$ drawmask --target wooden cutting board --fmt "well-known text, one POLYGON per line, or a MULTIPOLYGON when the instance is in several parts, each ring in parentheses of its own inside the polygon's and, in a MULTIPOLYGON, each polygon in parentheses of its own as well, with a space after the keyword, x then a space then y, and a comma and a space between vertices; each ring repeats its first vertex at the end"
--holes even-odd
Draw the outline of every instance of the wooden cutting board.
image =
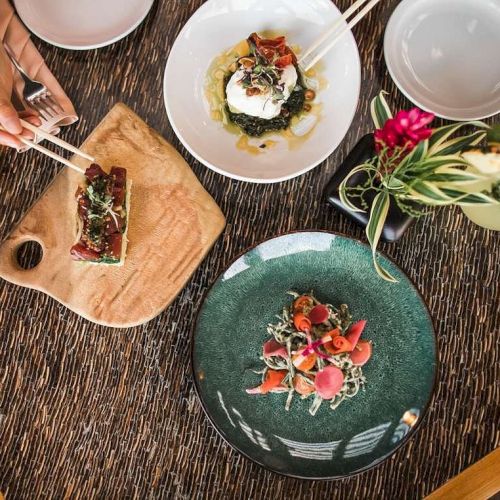
MULTIPOLYGON (((225 226, 225 219, 218 206, 201 185, 185 161, 176 150, 123 104, 117 104, 85 142, 81 149, 95 156, 97 162, 107 171, 114 165, 126 168, 132 183, 127 258, 123 267, 89 265, 72 261, 69 252, 76 238, 76 204, 74 194, 83 177, 67 168, 61 172, 0 248, 0 277, 15 284, 42 291, 90 321, 111 327, 128 327, 142 324, 155 317, 170 304, 202 261, 225 226), (17 252, 20 246, 27 241, 37 241, 43 248, 43 259, 34 269, 24 270, 18 265, 17 252)), ((72 161, 85 169, 90 163, 73 156, 72 161)))

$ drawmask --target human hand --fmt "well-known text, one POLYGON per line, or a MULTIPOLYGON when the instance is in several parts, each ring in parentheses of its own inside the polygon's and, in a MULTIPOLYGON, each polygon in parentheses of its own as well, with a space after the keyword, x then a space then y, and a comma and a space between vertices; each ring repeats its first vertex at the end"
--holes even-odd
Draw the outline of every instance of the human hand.
POLYGON ((22 142, 15 136, 20 135, 30 140, 34 138, 33 133, 23 128, 20 121, 21 118, 36 126, 40 126, 41 122, 36 113, 32 110, 28 110, 18 113, 10 102, 10 100, 0 88, 0 124, 4 130, 0 130, 0 144, 18 149, 23 146, 22 142))
POLYGON ((23 128, 19 119, 22 118, 36 126, 41 125, 41 122, 34 111, 30 110, 18 113, 11 102, 12 86, 13 88, 11 65, 4 48, 0 43, 0 126, 5 130, 0 130, 0 145, 3 145, 15 148, 19 150, 23 145, 16 135, 21 135, 29 139, 33 139, 33 134, 23 128))

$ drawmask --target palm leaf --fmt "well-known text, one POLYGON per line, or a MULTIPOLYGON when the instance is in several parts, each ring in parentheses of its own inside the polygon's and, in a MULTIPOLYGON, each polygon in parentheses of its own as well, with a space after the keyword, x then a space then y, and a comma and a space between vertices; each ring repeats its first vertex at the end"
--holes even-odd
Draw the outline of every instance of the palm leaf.
POLYGON ((389 93, 382 91, 373 99, 371 103, 371 113, 373 121, 375 125, 376 129, 382 129, 386 121, 393 117, 392 113, 384 96, 389 93))
POLYGON ((370 218, 366 230, 367 237, 371 247, 374 266, 378 274, 387 281, 392 282, 398 282, 395 278, 379 264, 376 251, 383 227, 386 220, 390 204, 390 195, 386 192, 380 192, 374 199, 371 209, 370 218))

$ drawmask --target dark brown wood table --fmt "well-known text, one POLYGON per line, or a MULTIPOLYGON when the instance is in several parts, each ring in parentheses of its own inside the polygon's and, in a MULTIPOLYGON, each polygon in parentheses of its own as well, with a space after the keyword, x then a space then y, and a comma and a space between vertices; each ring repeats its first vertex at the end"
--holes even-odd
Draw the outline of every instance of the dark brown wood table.
MULTIPOLYGON (((275 185, 250 185, 225 178, 200 165, 181 146, 169 124, 163 103, 162 82, 165 63, 178 31, 204 0, 158 0, 143 25, 126 39, 98 51, 74 52, 54 48, 34 38, 38 47, 76 105, 82 121, 63 133, 63 138, 78 145, 117 100, 125 102, 180 150, 227 216, 228 226, 211 253, 170 308, 149 324, 125 331, 91 325, 43 294, 0 282, 0 489, 10 498, 125 498, 373 498, 418 498, 427 494, 499 445, 499 385, 500 236, 472 224, 459 209, 440 210, 417 222, 399 243, 381 246, 413 278, 428 303, 437 328, 441 366, 433 404, 418 434, 381 466, 352 478, 330 483, 301 481, 275 475, 244 459, 223 442, 205 418, 192 386, 189 361, 191 325, 206 288, 237 253, 265 238, 294 229, 329 229, 362 238, 364 232, 325 204, 322 194, 325 184, 357 139, 370 130, 369 101, 381 88, 390 91, 393 108, 409 105, 391 82, 384 63, 382 45, 384 27, 398 0, 384 0, 355 30, 363 65, 361 99, 354 123, 339 149, 322 165, 300 178, 275 185)), ((0 239, 4 239, 57 173, 52 162, 33 151, 22 155, 3 151, 0 155, 0 239)), ((339 5, 344 11, 351 1, 341 0, 339 5)))

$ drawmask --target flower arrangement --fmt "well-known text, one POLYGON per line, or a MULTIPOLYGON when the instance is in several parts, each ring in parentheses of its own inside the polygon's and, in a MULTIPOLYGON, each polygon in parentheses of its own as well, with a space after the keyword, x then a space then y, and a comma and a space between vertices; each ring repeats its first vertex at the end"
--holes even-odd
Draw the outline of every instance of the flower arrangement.
POLYGON ((393 115, 384 97, 385 92, 381 92, 371 103, 371 113, 376 129, 374 133, 376 156, 368 162, 355 167, 340 185, 339 193, 342 203, 353 212, 371 211, 366 231, 373 255, 374 266, 379 275, 388 281, 396 282, 395 278, 378 263, 376 250, 388 212, 391 200, 404 212, 417 218, 427 213, 427 207, 454 205, 466 206, 499 204, 498 183, 492 182, 492 191, 471 192, 470 186, 487 179, 486 174, 476 171, 465 171, 470 163, 460 154, 465 150, 477 145, 486 137, 488 126, 480 121, 448 125, 438 128, 430 128, 434 115, 416 108, 393 115), (348 181, 352 176, 361 171, 365 173, 367 180, 361 185, 349 186, 348 181), (464 126, 473 126, 476 130, 467 135, 455 136, 464 126), (376 195, 370 208, 364 198, 367 191, 374 191, 376 195), (354 199, 358 200, 359 206, 354 205, 354 199))

